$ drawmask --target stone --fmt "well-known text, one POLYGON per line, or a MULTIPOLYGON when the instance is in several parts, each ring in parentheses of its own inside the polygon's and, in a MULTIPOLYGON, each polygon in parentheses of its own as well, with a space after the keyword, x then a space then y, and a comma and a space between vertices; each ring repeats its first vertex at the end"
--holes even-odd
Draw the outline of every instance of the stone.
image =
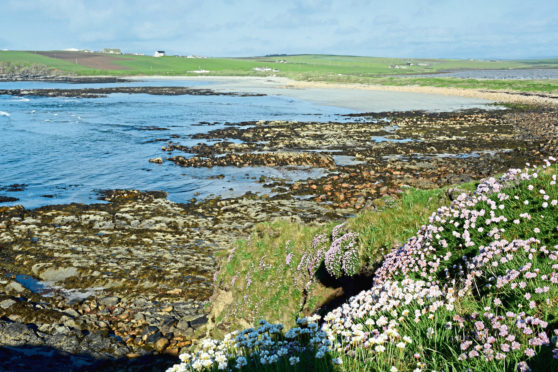
POLYGON ((181 319, 176 325, 175 327, 179 330, 184 331, 188 330, 190 327, 190 326, 189 322, 185 319, 181 319))
POLYGON ((161 332, 157 331, 157 332, 150 335, 145 338, 145 342, 149 344, 156 344, 163 336, 161 332))
POLYGON ((190 321, 190 326, 195 329, 200 327, 208 322, 208 319, 206 315, 199 317, 190 321))
POLYGON ((1 308, 5 310, 9 308, 17 302, 11 299, 7 299, 0 302, 0 308, 1 308))
POLYGON ((158 158, 150 158, 149 161, 151 163, 161 164, 163 163, 163 159, 160 157, 156 157, 158 158))
POLYGON ((165 350, 166 348, 170 343, 170 341, 166 338, 162 337, 164 338, 161 338, 156 341, 154 346, 157 351, 161 352, 165 350))
POLYGON ((44 339, 45 344, 51 347, 62 350, 67 352, 72 353, 76 352, 79 345, 79 340, 75 334, 62 334, 58 333, 60 334, 49 335, 44 339))
POLYGON ((115 296, 111 296, 107 297, 101 298, 99 302, 103 305, 109 307, 115 306, 116 305, 120 302, 120 298, 119 298, 115 296))
POLYGON ((71 308, 70 308, 63 310, 63 314, 64 313, 74 318, 75 318, 79 317, 79 313, 75 310, 71 308))
POLYGON ((0 345, 7 346, 15 346, 24 344, 29 345, 37 345, 42 343, 40 339, 35 332, 31 327, 21 323, 2 321, 0 319, 0 345))
POLYGON ((55 282, 62 281, 74 276, 78 275, 78 271, 76 267, 61 267, 57 268, 51 267, 39 274, 39 276, 42 280, 55 282))
POLYGON ((13 281, 12 280, 5 288, 6 292, 14 291, 18 293, 25 291, 25 289, 20 283, 13 281))

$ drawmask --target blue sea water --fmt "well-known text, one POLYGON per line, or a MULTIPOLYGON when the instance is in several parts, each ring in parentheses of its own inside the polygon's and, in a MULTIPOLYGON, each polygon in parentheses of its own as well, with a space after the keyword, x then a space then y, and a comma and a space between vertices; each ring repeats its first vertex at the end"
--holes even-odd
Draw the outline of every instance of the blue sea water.
MULTIPOLYGON (((169 193, 169 199, 178 202, 186 202, 194 197, 201 198, 211 195, 233 196, 243 194, 247 191, 266 192, 256 180, 262 175, 288 179, 316 177, 321 170, 304 169, 215 167, 211 168, 184 168, 166 160, 162 165, 149 163, 148 158, 169 156, 160 149, 170 140, 186 145, 192 145, 201 141, 190 138, 194 134, 225 127, 225 123, 258 120, 344 121, 340 115, 355 112, 349 109, 318 105, 284 96, 242 97, 222 96, 163 96, 143 94, 112 94, 104 98, 24 97, 0 95, 0 196, 11 196, 20 200, 0 205, 20 204, 29 209, 49 204, 82 203, 98 202, 98 190, 114 189, 162 190, 169 193), (210 178, 222 174, 224 179, 210 178), (13 184, 24 185, 18 188, 13 184)), ((79 84, 32 82, 1 82, 0 89, 79 88, 121 86, 201 86, 205 83, 190 81, 135 81, 128 83, 100 84, 79 84)))

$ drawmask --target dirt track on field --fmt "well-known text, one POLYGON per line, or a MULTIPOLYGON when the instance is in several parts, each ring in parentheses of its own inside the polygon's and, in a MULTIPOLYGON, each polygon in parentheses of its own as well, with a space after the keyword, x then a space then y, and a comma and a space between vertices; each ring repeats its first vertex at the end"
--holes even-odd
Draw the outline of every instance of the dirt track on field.
POLYGON ((61 59, 95 69, 104 70, 129 70, 130 68, 114 63, 116 61, 126 60, 127 58, 100 53, 72 52, 61 51, 63 52, 36 52, 38 54, 52 58, 61 59))

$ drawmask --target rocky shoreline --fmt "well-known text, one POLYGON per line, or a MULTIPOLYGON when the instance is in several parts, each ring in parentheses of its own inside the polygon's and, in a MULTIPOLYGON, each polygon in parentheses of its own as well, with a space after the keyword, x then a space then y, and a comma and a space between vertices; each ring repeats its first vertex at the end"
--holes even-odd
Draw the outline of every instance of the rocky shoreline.
POLYGON ((327 173, 324 177, 291 183, 275 182, 266 184, 275 192, 285 193, 290 196, 309 197, 320 203, 342 208, 362 209, 371 200, 383 195, 396 193, 403 187, 433 188, 478 179, 520 166, 530 159, 556 154, 558 150, 558 130, 555 107, 531 107, 526 109, 494 110, 474 110, 446 113, 404 112, 369 113, 348 115, 352 121, 323 123, 312 122, 261 121, 228 124, 228 127, 193 136, 193 138, 208 141, 190 147, 171 142, 161 149, 171 156, 166 159, 181 166, 192 167, 233 166, 239 167, 260 166, 306 166, 323 168, 327 173))
POLYGON ((169 96, 184 95, 215 96, 226 96, 245 97, 264 96, 264 94, 256 93, 226 92, 220 92, 209 89, 182 87, 162 87, 158 86, 130 87, 123 86, 121 87, 93 88, 69 89, 0 89, 0 95, 25 96, 56 97, 89 98, 98 98, 105 97, 110 94, 118 93, 133 94, 165 95, 169 96))
POLYGON ((46 349, 64 353, 63 364, 91 368, 101 363, 123 367, 134 363, 135 358, 143 358, 142 364, 163 363, 189 345, 205 333, 200 328, 206 324, 213 287, 213 275, 217 270, 216 254, 226 250, 235 239, 245 236, 254 224, 283 216, 292 216, 296 219, 323 221, 343 215, 307 201, 272 199, 250 195, 233 199, 214 199, 178 205, 165 199, 166 193, 113 190, 103 194, 108 204, 51 206, 30 210, 17 207, 0 207, 0 252, 2 259, 0 266, 0 353, 5 367, 27 362, 27 367, 36 367, 39 359, 22 359, 25 348, 33 348, 38 353, 46 349))
POLYGON ((160 370, 182 350, 206 334, 213 292, 213 275, 218 269, 218 261, 236 239, 247 236, 255 224, 281 217, 299 221, 319 223, 343 218, 362 208, 372 207, 373 201, 381 196, 397 194, 405 187, 431 188, 479 179, 525 163, 531 159, 558 154, 558 122, 555 107, 518 107, 507 110, 475 110, 447 113, 406 112, 368 113, 348 116, 348 122, 310 122, 264 121, 230 123, 224 128, 192 136, 204 142, 191 147, 170 141, 161 149, 177 166, 198 167, 226 166, 317 167, 324 169, 324 177, 293 182, 274 179, 259 179, 270 192, 263 195, 246 194, 241 197, 227 199, 215 198, 181 204, 168 201, 164 192, 143 192, 135 190, 108 190, 101 195, 106 203, 58 205, 29 210, 17 206, 0 208, 0 358, 6 366, 24 365, 29 368, 44 364, 44 355, 55 355, 48 362, 78 370, 125 369, 141 360, 142 365, 158 365, 160 370))

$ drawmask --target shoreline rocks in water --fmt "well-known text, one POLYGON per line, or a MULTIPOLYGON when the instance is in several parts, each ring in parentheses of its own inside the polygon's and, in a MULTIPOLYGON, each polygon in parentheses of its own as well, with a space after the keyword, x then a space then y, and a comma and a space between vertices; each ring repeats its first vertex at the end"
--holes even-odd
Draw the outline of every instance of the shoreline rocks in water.
POLYGON ((254 166, 266 166, 270 167, 281 166, 307 166, 323 168, 335 168, 335 163, 330 155, 287 152, 280 152, 278 153, 256 153, 226 154, 222 156, 199 157, 195 156, 190 158, 186 158, 182 156, 175 156, 168 159, 179 165, 187 167, 202 167, 225 166, 235 166, 239 167, 254 166))
POLYGON ((478 179, 507 170, 511 167, 521 167, 529 159, 558 154, 558 122, 555 108, 541 107, 528 107, 508 110, 471 110, 447 113, 397 112, 355 114, 349 115, 355 121, 322 123, 313 122, 260 121, 230 124, 225 128, 195 135, 191 138, 214 142, 187 146, 169 142, 162 150, 172 155, 169 159, 179 165, 189 167, 236 166, 308 166, 325 168, 327 175, 315 180, 302 180, 293 184, 279 181, 266 185, 276 192, 283 190, 291 196, 309 197, 320 203, 329 203, 335 207, 361 209, 370 201, 385 194, 394 194, 403 187, 433 188, 478 179), (195 155, 189 158, 174 153, 183 152, 195 155))
POLYGON ((225 92, 218 92, 210 89, 182 87, 170 87, 150 86, 138 87, 123 86, 119 87, 93 88, 70 89, 0 89, 0 95, 25 96, 56 97, 93 98, 98 98, 105 97, 110 94, 118 93, 133 94, 140 94, 163 95, 171 96, 182 95, 213 96, 224 96, 247 97, 264 96, 264 94, 257 93, 225 92))

